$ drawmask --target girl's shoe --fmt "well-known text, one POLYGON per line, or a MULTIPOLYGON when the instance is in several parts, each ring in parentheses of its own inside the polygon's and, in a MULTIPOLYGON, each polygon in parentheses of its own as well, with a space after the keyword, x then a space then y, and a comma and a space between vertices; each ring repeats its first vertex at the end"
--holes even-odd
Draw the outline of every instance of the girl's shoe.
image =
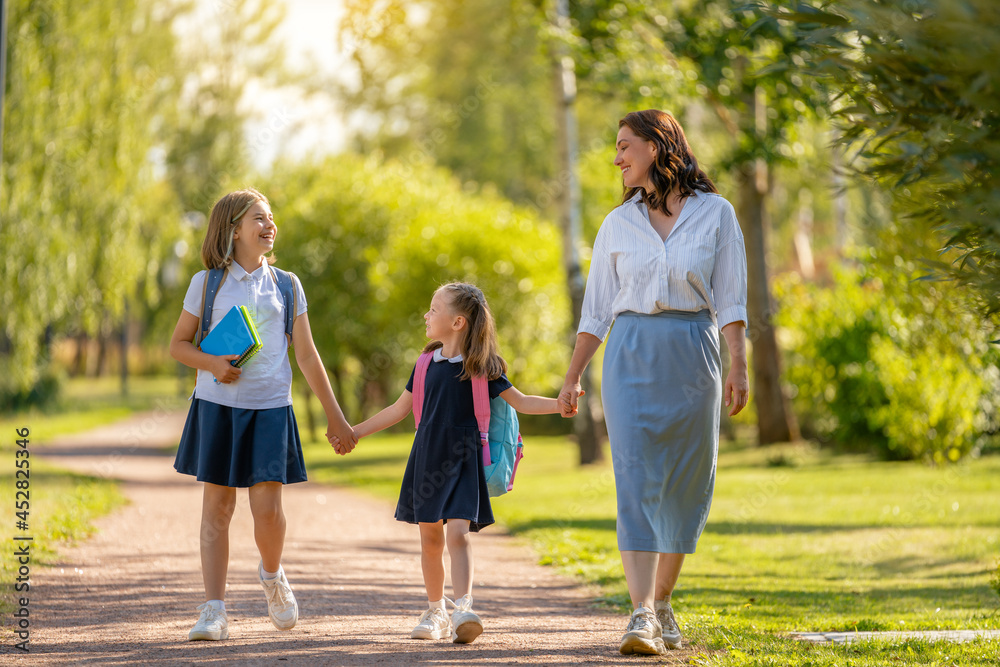
POLYGON ((656 601, 655 605, 656 609, 656 617, 661 626, 661 636, 668 649, 677 649, 681 648, 681 633, 674 616, 670 602, 656 601))
POLYGON ((200 612, 200 616, 198 621, 189 633, 189 641, 200 640, 223 640, 228 639, 228 622, 226 612, 215 608, 207 602, 197 607, 200 612))
POLYGON ((296 625, 298 617, 298 606, 282 567, 279 566, 277 579, 269 580, 263 578, 262 562, 258 567, 258 577, 267 597, 269 617, 278 630, 287 630, 292 628, 296 625))
POLYGON ((624 655, 636 654, 651 655, 661 655, 666 653, 666 647, 661 635, 661 628, 654 612, 646 607, 639 607, 632 613, 627 630, 622 639, 619 652, 624 655))
POLYGON ((451 634, 451 624, 444 609, 438 607, 431 609, 426 609, 421 616, 417 625, 410 634, 411 639, 429 639, 434 640, 446 638, 451 634))
POLYGON ((483 625, 480 617, 471 610, 473 600, 471 595, 467 594, 454 603, 451 599, 445 598, 455 609, 451 616, 452 638, 453 643, 472 643, 483 631, 483 625))

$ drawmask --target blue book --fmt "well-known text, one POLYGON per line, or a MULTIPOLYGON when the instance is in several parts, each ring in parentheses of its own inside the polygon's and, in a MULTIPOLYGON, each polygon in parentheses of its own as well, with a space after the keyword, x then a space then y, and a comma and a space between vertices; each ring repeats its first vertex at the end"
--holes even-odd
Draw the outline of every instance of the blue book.
POLYGON ((244 306, 234 306, 209 333, 201 343, 200 348, 203 352, 217 356, 230 355, 240 355, 238 359, 231 361, 232 366, 241 367, 246 363, 261 349, 262 345, 256 328, 252 319, 244 306))

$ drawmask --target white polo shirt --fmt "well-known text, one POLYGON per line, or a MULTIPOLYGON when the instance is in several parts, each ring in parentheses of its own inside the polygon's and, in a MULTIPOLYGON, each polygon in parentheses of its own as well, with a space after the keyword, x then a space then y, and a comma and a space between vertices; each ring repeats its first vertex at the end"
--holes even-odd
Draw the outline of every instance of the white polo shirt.
MULTIPOLYGON (((233 261, 215 299, 209 331, 215 327, 234 306, 245 305, 255 323, 263 346, 261 350, 243 366, 240 378, 231 384, 216 383, 213 374, 199 369, 194 397, 234 408, 267 409, 287 406, 292 404, 291 387, 292 374, 288 356, 288 344, 285 332, 284 303, 270 269, 266 263, 249 275, 239 264, 233 261)), ((192 279, 184 300, 183 309, 197 317, 201 316, 202 295, 207 271, 197 272, 192 279)), ((307 311, 306 299, 300 281, 292 279, 297 293, 297 316, 307 311)))
POLYGON ((649 315, 670 310, 693 312, 708 309, 720 329, 733 322, 747 323, 747 272, 744 239, 732 205, 720 195, 697 191, 688 197, 678 218, 664 242, 651 224, 640 193, 610 212, 603 222, 595 240, 578 333, 589 333, 603 340, 616 317, 626 311, 649 315))

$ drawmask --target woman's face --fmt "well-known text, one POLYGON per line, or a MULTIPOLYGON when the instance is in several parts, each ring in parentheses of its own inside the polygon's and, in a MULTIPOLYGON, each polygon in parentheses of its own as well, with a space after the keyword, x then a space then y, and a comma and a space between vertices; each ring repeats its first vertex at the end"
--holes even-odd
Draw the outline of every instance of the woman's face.
POLYGON ((656 151, 654 143, 643 139, 637 136, 628 125, 623 125, 618 132, 616 143, 616 157, 613 163, 622 170, 623 183, 628 188, 640 187, 649 190, 649 169, 655 158, 656 151))

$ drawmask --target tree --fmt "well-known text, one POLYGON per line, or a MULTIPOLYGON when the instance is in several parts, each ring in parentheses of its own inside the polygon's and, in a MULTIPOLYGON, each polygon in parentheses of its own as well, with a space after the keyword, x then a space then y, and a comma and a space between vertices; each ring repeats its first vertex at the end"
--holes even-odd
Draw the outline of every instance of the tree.
POLYGON ((9 10, 8 77, 4 99, 3 173, 0 191, 0 243, 9 250, 0 266, 0 307, 5 315, 2 335, 10 352, 0 362, 0 393, 9 398, 24 393, 37 383, 47 360, 46 344, 53 326, 96 333, 110 321, 119 322, 127 298, 138 295, 154 301, 159 245, 176 218, 176 210, 155 175, 147 156, 156 144, 155 124, 162 118, 163 79, 172 75, 172 7, 155 9, 150 3, 129 0, 110 5, 103 3, 13 2, 9 10))
POLYGON ((804 115, 814 113, 826 100, 820 87, 791 70, 765 67, 778 53, 797 58, 800 48, 792 31, 773 22, 761 22, 758 15, 736 0, 710 0, 702 2, 677 2, 672 13, 650 7, 644 20, 636 22, 634 29, 656 59, 646 65, 648 71, 674 70, 673 75, 662 77, 682 91, 691 91, 707 105, 729 136, 729 149, 719 162, 731 172, 737 185, 736 207, 746 241, 748 265, 748 337, 753 344, 752 359, 755 403, 758 417, 758 437, 761 444, 791 440, 798 437, 797 423, 781 385, 780 356, 772 320, 774 309, 770 295, 767 262, 769 224, 767 201, 773 185, 771 167, 786 160, 780 149, 791 127, 804 115))
POLYGON ((940 250, 937 257, 922 256, 932 278, 952 280, 978 294, 980 310, 989 316, 1000 312, 1000 132, 1000 109, 997 104, 1000 82, 996 63, 1000 55, 1000 5, 990 0, 909 0, 903 3, 886 0, 845 0, 834 3, 773 3, 767 6, 768 20, 795 28, 802 45, 798 63, 782 58, 782 67, 804 66, 839 95, 840 102, 834 118, 843 131, 841 144, 854 153, 853 165, 859 174, 891 188, 900 225, 912 227, 918 239, 928 227, 938 234, 940 250))
POLYGON ((488 189, 471 193, 448 172, 423 160, 411 163, 345 154, 315 164, 281 165, 265 185, 273 204, 280 237, 279 262, 302 278, 312 316, 311 322, 317 346, 334 379, 336 390, 347 399, 345 408, 358 418, 384 406, 401 389, 419 349, 425 344, 422 316, 436 287, 453 279, 474 282, 482 288, 496 317, 501 348, 514 382, 525 390, 548 393, 561 384, 557 363, 567 355, 564 333, 568 311, 558 259, 559 245, 556 229, 488 189))

